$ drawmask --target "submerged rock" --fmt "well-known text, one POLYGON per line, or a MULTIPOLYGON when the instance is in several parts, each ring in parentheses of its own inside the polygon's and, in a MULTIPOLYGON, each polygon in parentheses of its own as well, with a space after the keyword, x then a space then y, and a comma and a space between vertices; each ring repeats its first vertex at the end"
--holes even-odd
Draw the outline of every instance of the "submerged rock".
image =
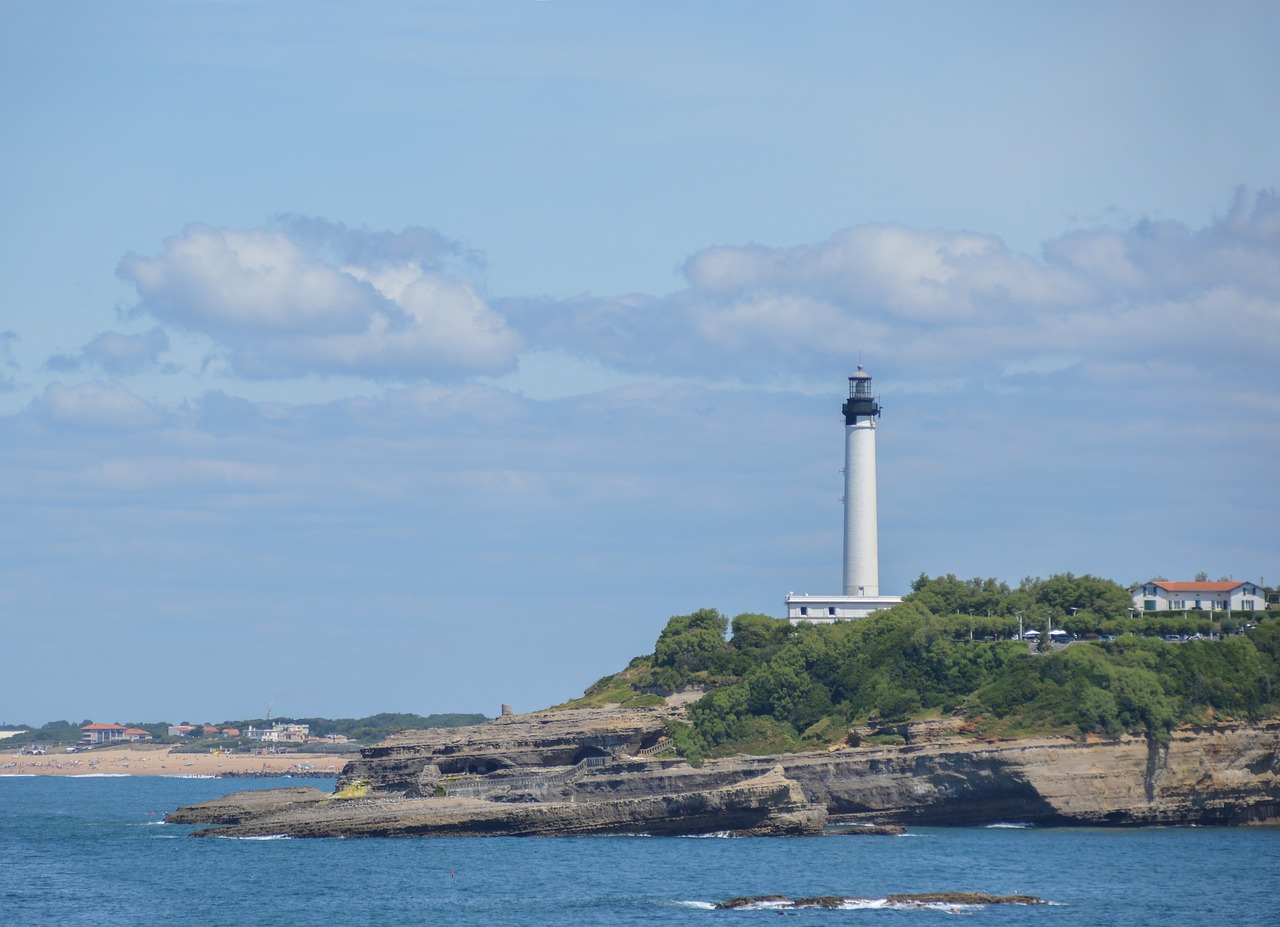
POLYGON ((828 829, 826 833, 830 835, 841 836, 902 836, 908 831, 904 825, 865 825, 863 826, 852 826, 835 829, 828 829))

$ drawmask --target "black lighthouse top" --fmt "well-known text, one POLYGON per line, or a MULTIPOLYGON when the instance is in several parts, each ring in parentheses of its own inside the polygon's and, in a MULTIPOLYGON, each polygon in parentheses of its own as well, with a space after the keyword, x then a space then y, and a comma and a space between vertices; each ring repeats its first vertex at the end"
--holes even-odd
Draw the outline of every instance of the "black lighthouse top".
POLYGON ((855 424, 858 419, 879 417, 881 409, 877 400, 871 393, 871 376, 864 371, 862 364, 858 364, 856 374, 849 376, 849 398, 842 407, 846 425, 855 424))

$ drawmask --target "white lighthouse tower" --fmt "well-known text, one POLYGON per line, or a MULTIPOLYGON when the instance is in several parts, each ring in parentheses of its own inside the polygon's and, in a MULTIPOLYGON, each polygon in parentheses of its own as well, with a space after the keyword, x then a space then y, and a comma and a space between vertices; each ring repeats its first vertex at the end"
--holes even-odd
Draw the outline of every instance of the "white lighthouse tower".
POLYGON ((901 596, 880 596, 878 573, 878 531, 875 446, 877 421, 882 413, 878 400, 871 391, 871 377, 859 363, 856 373, 849 377, 849 395, 842 407, 845 424, 843 594, 834 596, 789 593, 786 599, 788 618, 794 623, 805 621, 825 623, 866 617, 874 611, 900 603, 901 596))
POLYGON ((875 438, 876 421, 880 415, 880 406, 871 392, 871 378, 859 363, 856 373, 849 377, 849 397, 842 407, 845 423, 844 544, 843 592, 844 596, 877 596, 879 592, 875 438))

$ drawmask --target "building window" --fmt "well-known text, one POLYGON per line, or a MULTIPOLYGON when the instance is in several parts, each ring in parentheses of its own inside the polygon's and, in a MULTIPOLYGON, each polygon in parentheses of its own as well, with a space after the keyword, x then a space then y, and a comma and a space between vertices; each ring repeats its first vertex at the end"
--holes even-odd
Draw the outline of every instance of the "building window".
POLYGON ((801 606, 799 612, 801 616, 807 616, 808 610, 806 606, 801 606))
POLYGON ((836 608, 833 606, 828 608, 828 615, 832 617, 836 616, 836 608))
POLYGON ((1157 601, 1154 599, 1146 599, 1144 602, 1144 611, 1153 611, 1157 610, 1157 601))

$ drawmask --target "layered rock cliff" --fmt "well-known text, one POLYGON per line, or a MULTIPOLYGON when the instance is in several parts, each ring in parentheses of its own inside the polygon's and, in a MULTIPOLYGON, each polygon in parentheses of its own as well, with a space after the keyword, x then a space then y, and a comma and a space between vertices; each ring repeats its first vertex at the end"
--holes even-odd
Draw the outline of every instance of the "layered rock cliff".
POLYGON ((665 746, 665 725, 674 709, 594 710, 520 714, 473 727, 409 733, 368 749, 345 769, 337 787, 342 798, 316 793, 238 795, 175 813, 168 820, 222 825, 209 833, 321 836, 730 832, 736 834, 818 834, 827 823, 972 824, 1014 820, 1053 825, 1236 824, 1280 820, 1280 722, 1180 730, 1164 745, 1139 737, 1079 742, 1063 738, 974 743, 952 731, 914 727, 905 746, 847 747, 823 753, 720 759, 695 768, 679 760, 647 757, 665 746))

